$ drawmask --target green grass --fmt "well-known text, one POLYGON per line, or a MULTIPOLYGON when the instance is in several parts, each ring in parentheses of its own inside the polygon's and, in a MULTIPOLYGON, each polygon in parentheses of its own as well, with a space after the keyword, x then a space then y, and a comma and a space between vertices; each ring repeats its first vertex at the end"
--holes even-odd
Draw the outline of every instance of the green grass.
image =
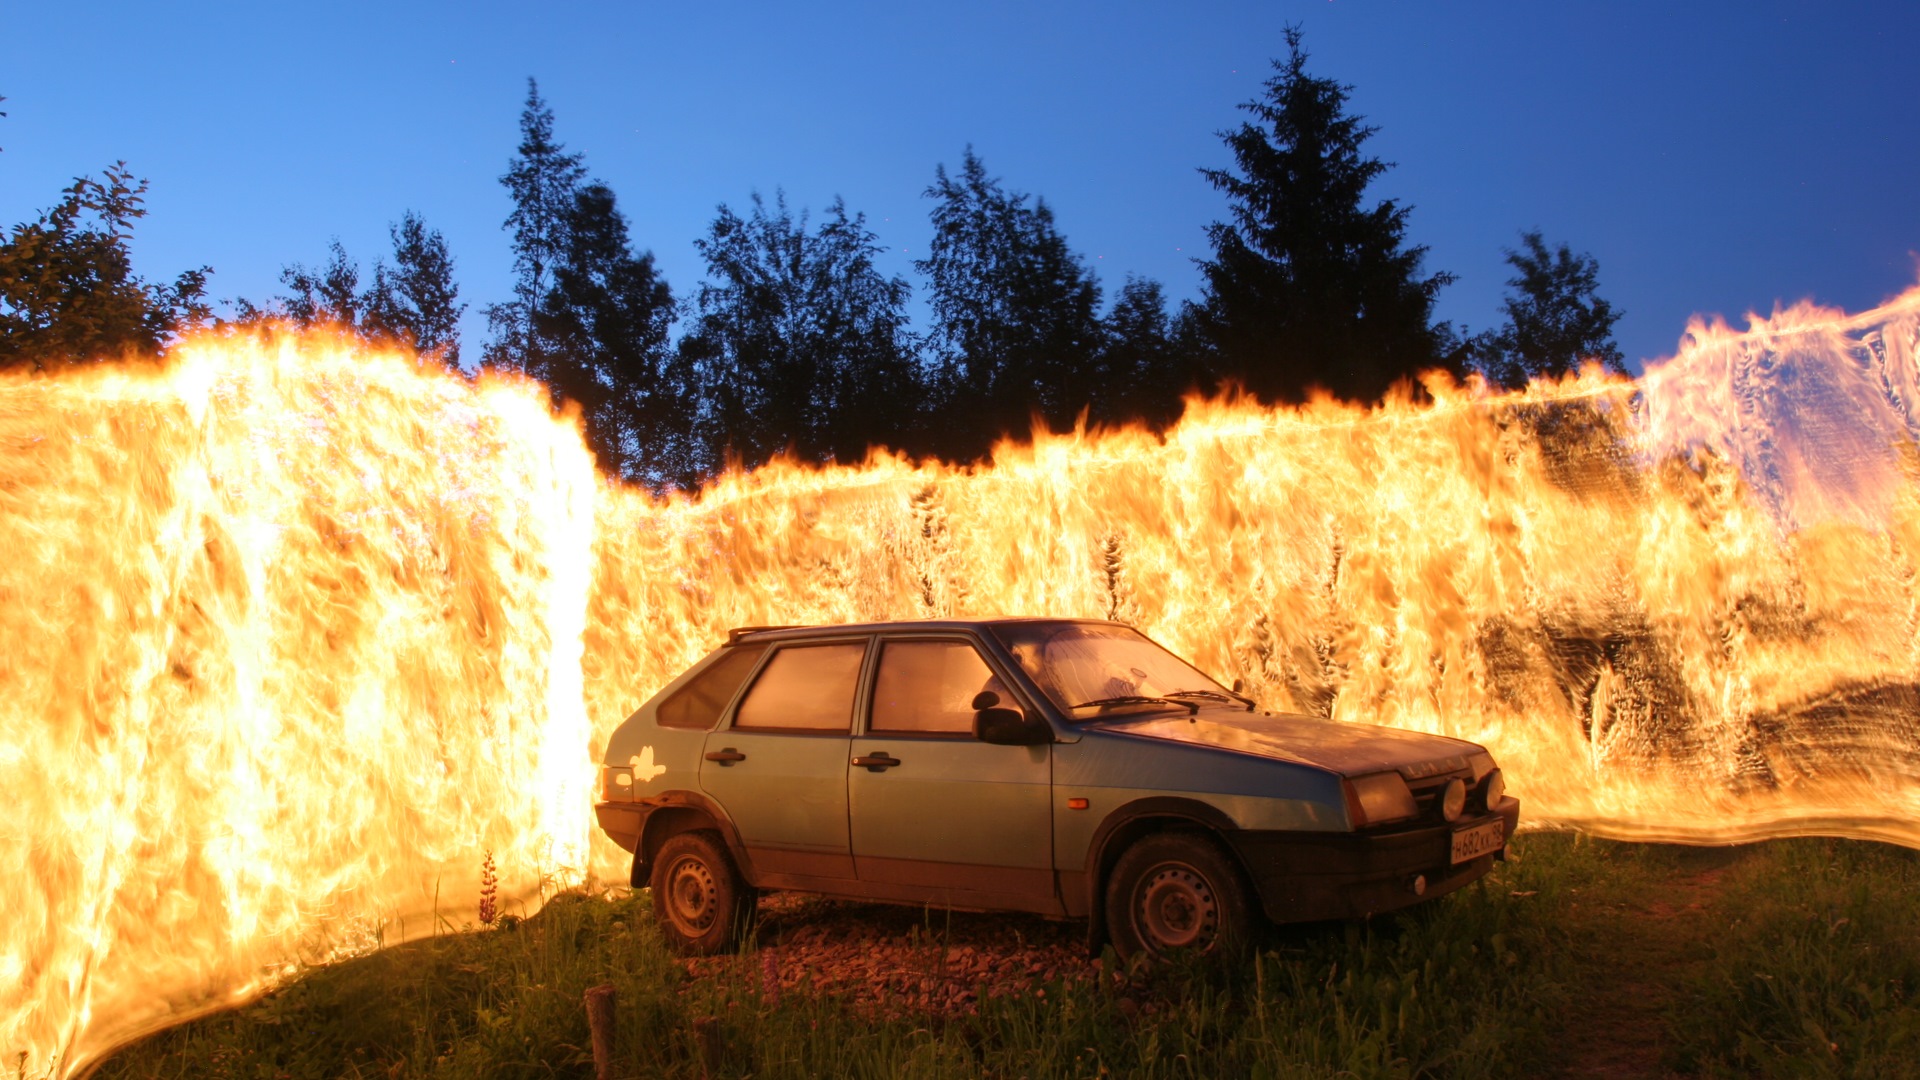
POLYGON ((1826 840, 1778 841, 1728 870, 1718 907, 1726 913, 1703 943, 1711 957, 1685 989, 1691 999, 1672 1024, 1676 1066, 1708 1076, 1849 1077, 1907 1078, 1920 1073, 1920 853, 1900 848, 1826 840))
MULTIPOLYGON (((980 1001, 977 1014, 946 1017, 905 1004, 877 1011, 825 992, 764 993, 753 954, 723 960, 697 979, 661 945, 643 896, 563 896, 513 928, 443 935, 315 971, 251 1006, 184 1024, 123 1050, 100 1069, 100 1077, 280 1078, 333 1077, 541 1078, 591 1076, 583 991, 612 982, 618 997, 617 1075, 633 1077, 1328 1077, 1504 1077, 1552 1074, 1565 1064, 1566 1038, 1636 925, 1631 912, 1660 893, 1689 857, 1678 850, 1535 832, 1515 839, 1515 858, 1483 882, 1396 919, 1278 931, 1235 968, 1198 965, 1123 974, 1109 954, 1101 976, 980 1001)), ((1867 845, 1816 842, 1758 847, 1726 873, 1725 911, 1696 920, 1716 935, 1711 960, 1686 969, 1685 1008, 1668 1018, 1671 1063, 1712 1075, 1883 1075, 1913 1053, 1917 863, 1910 853, 1867 845)))

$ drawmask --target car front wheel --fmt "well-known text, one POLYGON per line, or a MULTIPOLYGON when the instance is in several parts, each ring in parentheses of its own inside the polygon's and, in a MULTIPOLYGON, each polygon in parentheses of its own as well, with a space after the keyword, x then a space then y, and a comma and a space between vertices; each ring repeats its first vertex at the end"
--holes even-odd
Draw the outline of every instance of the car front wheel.
POLYGON ((1251 910, 1242 876, 1228 853, 1206 835, 1174 832, 1150 835, 1132 845, 1122 855, 1109 878, 1105 901, 1107 926, 1115 948, 1123 957, 1144 954, 1158 958, 1184 954, 1236 955, 1246 944, 1251 926, 1251 910))
POLYGON ((653 858, 649 882, 655 916, 668 943, 682 953, 705 955, 735 947, 745 936, 755 907, 753 892, 741 878, 717 833, 709 830, 683 832, 666 839, 653 858))

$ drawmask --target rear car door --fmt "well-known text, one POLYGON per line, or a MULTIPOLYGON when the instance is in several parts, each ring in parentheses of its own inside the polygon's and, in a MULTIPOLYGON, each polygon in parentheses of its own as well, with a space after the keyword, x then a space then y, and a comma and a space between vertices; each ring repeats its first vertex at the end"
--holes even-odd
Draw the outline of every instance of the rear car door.
POLYGON ((887 637, 880 643, 863 731, 854 738, 846 777, 855 873, 876 894, 966 907, 1005 908, 1051 912, 1058 910, 1052 855, 1051 746, 995 746, 974 739, 972 699, 982 690, 994 690, 1003 705, 1033 712, 970 639, 962 636, 887 637))
POLYGON ((850 880, 855 876, 850 854, 846 773, 855 698, 869 647, 868 638, 785 643, 775 646, 724 725, 708 735, 700 768, 700 787, 727 812, 747 850, 757 885, 805 885, 794 878, 850 880))

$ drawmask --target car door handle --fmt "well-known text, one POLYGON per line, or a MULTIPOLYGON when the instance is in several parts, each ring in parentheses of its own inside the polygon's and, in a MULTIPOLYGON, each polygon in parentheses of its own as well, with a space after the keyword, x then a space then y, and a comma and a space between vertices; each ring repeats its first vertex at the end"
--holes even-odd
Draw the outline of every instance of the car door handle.
POLYGON ((718 751, 708 752, 704 755, 705 760, 717 762, 724 767, 746 759, 746 755, 730 747, 718 751))
POLYGON ((879 752, 874 754, 854 757, 851 763, 855 766, 867 768, 871 772, 879 772, 891 767, 900 765, 901 761, 884 752, 879 752))

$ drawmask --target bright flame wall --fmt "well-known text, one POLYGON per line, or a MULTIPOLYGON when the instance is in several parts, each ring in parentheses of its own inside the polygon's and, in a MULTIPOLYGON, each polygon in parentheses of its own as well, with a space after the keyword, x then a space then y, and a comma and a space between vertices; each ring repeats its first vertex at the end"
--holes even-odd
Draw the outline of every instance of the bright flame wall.
MULTIPOLYGON (((1920 847, 1920 487, 1914 461, 1918 293, 1858 318, 1802 307, 1741 333, 1699 325, 1681 355, 1634 385, 1581 379, 1503 399, 1442 386, 1435 404, 1281 410, 1199 403, 1165 440, 1137 432, 1042 437, 974 470, 879 459, 861 468, 768 468, 669 503, 595 480, 576 433, 549 418, 537 386, 463 381, 318 338, 195 342, 166 370, 0 384, 0 618, 11 634, 0 706, 0 765, 31 782, 0 830, 0 857, 26 870, 0 884, 0 1048, 52 1073, 168 1013, 231 998, 296 963, 430 927, 389 921, 434 906, 469 920, 481 850, 492 848, 517 892, 581 864, 590 763, 615 723, 735 625, 997 613, 1124 618, 1274 706, 1456 734, 1492 745, 1534 822, 1572 823, 1618 835, 1717 841, 1808 831, 1884 837, 1920 847)), ((622 853, 599 840, 590 864, 606 878, 624 877, 622 853)))
POLYGON ((455 923, 472 920, 480 849, 494 849, 508 893, 533 893, 539 872, 578 858, 587 834, 579 762, 586 731, 579 693, 579 625, 585 602, 592 482, 590 464, 573 429, 549 419, 540 389, 490 384, 475 390, 417 373, 409 360, 361 355, 320 339, 187 346, 169 369, 0 384, 0 612, 8 645, 0 657, 0 757, 9 803, 0 834, 0 1046, 8 1073, 25 1052, 28 1075, 60 1071, 104 1042, 171 1014, 244 993, 289 965, 432 929, 436 904, 455 923))
POLYGON ((1680 356, 1634 384, 1589 378, 1496 400, 1440 386, 1434 405, 1390 404, 1374 411, 1324 402, 1299 411, 1197 403, 1164 440, 1138 432, 1039 437, 1033 446, 1002 446, 991 469, 963 470, 881 461, 859 469, 766 468, 665 507, 621 491, 603 494, 587 655, 588 708, 598 737, 734 625, 991 614, 1047 614, 1121 618, 1274 707, 1440 732, 1492 745, 1534 823, 1557 822, 1628 837, 1723 841, 1805 831, 1881 837, 1920 847, 1920 497, 1914 442, 1920 291, 1857 319, 1803 305, 1743 332, 1697 324, 1680 356))

